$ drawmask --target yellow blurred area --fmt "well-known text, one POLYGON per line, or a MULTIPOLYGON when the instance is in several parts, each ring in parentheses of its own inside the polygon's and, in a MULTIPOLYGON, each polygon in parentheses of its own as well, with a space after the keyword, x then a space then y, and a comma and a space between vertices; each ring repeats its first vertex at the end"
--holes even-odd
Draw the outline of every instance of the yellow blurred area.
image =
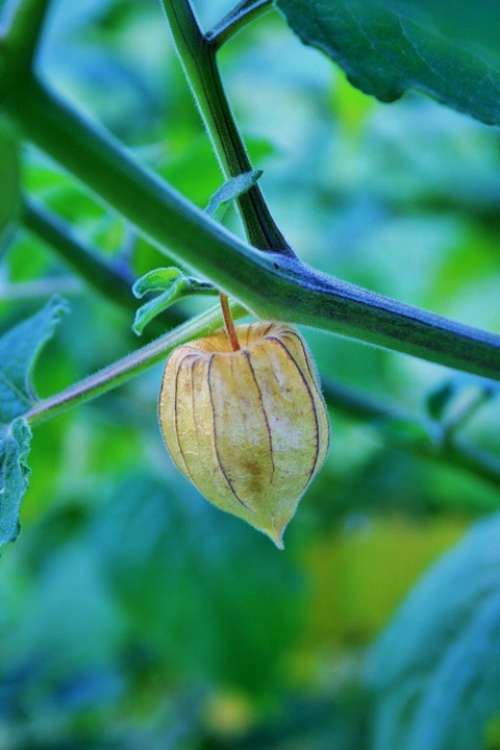
POLYGON ((378 634, 425 569, 461 538, 469 522, 459 517, 444 518, 422 521, 409 520, 399 517, 362 520, 351 528, 345 527, 322 538, 306 552, 303 562, 310 589, 304 640, 292 659, 291 668, 297 680, 312 678, 318 664, 328 653, 332 655, 350 647, 362 647, 378 634))
POLYGON ((224 736, 235 736, 245 733, 253 723, 255 718, 255 713, 250 699, 242 692, 230 690, 221 690, 210 695, 204 707, 203 713, 205 726, 211 731, 224 736))

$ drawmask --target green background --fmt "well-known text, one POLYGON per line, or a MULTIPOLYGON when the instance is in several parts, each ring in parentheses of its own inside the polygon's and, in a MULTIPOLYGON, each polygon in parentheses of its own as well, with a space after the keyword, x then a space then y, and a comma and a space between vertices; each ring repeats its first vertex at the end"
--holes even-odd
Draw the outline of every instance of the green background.
MULTIPOLYGON (((500 489, 454 467, 391 448, 391 436, 384 423, 353 420, 332 410, 332 446, 325 467, 301 503, 281 554, 256 532, 208 505, 175 470, 160 440, 156 411, 161 365, 106 396, 35 429, 31 462, 33 474, 23 508, 20 540, 4 549, 0 563, 0 749, 7 750, 127 748, 212 748, 386 750, 377 735, 384 698, 375 699, 366 676, 366 653, 422 572, 462 536, 475 519, 498 508, 500 489)), ((224 82, 256 168, 265 170, 260 183, 281 229, 303 260, 340 278, 485 329, 500 331, 500 179, 500 133, 414 93, 386 106, 353 89, 342 72, 318 52, 303 46, 275 11, 239 34, 220 54, 224 82)), ((222 182, 220 173, 174 53, 158 3, 106 0, 72 3, 55 1, 39 62, 40 70, 57 88, 126 143, 139 157, 202 208, 222 182)), ((19 229, 0 255, 0 326, 2 331, 35 312, 54 291, 64 295, 72 306, 38 365, 36 383, 40 395, 49 395, 118 358, 141 343, 131 332, 132 316, 96 296, 47 248, 19 229)), ((479 381, 437 366, 304 328, 322 375, 423 416, 429 393, 451 379, 465 400, 479 381)), ((138 274, 163 264, 162 256, 40 153, 24 147, 24 186, 111 258, 126 254, 138 274)), ((497 397, 480 410, 462 431, 476 445, 499 454, 500 401, 497 397)), ((480 741, 489 750, 500 747, 498 704, 481 714, 480 741)), ((201 1, 196 5, 207 29, 231 6, 231 2, 201 1)), ((431 747, 414 738, 401 740, 401 750, 431 747)), ((207 306, 204 300, 180 304, 188 315, 207 306)), ((450 735, 432 747, 457 749, 459 742, 450 735)), ((239 232, 236 216, 230 211, 224 220, 239 232)), ((435 603, 430 594, 422 606, 431 614, 435 603)), ((391 668, 391 648, 380 669, 391 668)), ((488 696, 499 694, 500 675, 488 696)))

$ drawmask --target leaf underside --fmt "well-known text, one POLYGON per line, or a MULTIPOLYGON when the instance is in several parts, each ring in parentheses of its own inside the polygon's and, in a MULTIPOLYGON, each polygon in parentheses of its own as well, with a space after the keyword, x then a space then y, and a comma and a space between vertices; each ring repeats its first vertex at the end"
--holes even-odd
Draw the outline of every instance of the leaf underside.
POLYGON ((0 545, 12 541, 16 538, 19 526, 19 511, 22 499, 27 488, 30 471, 27 463, 31 439, 31 430, 27 421, 22 417, 37 400, 31 380, 32 372, 40 351, 53 334, 55 328, 62 314, 66 309, 66 303, 58 297, 53 297, 46 306, 30 318, 20 323, 0 337, 0 545))
POLYGON ((493 3, 476 3, 470 5, 459 0, 319 0, 276 0, 290 26, 303 42, 321 50, 342 66, 353 85, 385 102, 392 102, 411 89, 425 92, 448 106, 488 124, 500 124, 500 51, 498 7, 493 3))
POLYGON ((22 499, 27 489, 30 472, 27 461, 31 442, 31 430, 26 420, 22 418, 18 418, 9 425, 0 426, 0 545, 14 540, 17 536, 19 527, 19 512, 22 499))
POLYGON ((37 400, 31 380, 31 374, 41 349, 51 337, 60 318, 67 308, 66 304, 61 298, 54 296, 45 307, 28 319, 20 323, 0 337, 0 423, 7 423, 26 412, 37 400))
POLYGON ((369 659, 367 681, 378 697, 375 719, 375 750, 394 748, 401 750, 466 750, 483 747, 484 726, 497 714, 500 703, 500 677, 498 669, 498 656, 500 649, 500 515, 480 523, 426 575, 397 613, 393 621, 374 648, 369 659))

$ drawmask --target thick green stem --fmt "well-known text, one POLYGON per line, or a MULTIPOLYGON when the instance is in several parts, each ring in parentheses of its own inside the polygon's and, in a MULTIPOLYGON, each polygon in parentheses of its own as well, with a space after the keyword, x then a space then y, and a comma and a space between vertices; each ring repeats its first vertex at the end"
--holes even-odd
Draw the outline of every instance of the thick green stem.
POLYGON ((271 9, 273 4, 272 0, 243 0, 234 8, 207 34, 207 37, 213 47, 218 49, 244 27, 261 15, 271 9))
MULTIPOLYGON (((217 306, 189 321, 169 333, 94 374, 51 397, 40 401, 24 416, 32 425, 53 417, 69 409, 94 399, 115 388, 162 360, 175 348, 194 339, 208 335, 221 328, 223 322, 220 307, 217 306)), ((240 318, 247 314, 245 310, 238 306, 232 306, 232 317, 240 318)))
MULTIPOLYGON (((234 121, 223 86, 215 58, 215 47, 207 39, 201 30, 189 0, 161 0, 168 19, 179 58, 220 163, 224 176, 230 178, 252 170, 246 150, 234 121)), ((259 249, 294 255, 272 217, 259 186, 255 185, 237 199, 249 242, 259 249)))
POLYGON ((306 325, 330 331, 500 381, 500 336, 475 329, 321 274, 292 258, 257 251, 230 233, 153 174, 142 168, 123 147, 101 128, 97 128, 32 77, 5 98, 3 104, 12 119, 26 136, 75 175, 125 217, 164 252, 166 247, 177 261, 204 275, 216 286, 235 298, 259 317, 306 325))
POLYGON ((16 4, 12 3, 13 7, 11 17, 6 20, 7 27, 5 52, 8 57, 9 73, 11 77, 15 69, 19 76, 30 69, 33 63, 51 0, 18 0, 16 4))

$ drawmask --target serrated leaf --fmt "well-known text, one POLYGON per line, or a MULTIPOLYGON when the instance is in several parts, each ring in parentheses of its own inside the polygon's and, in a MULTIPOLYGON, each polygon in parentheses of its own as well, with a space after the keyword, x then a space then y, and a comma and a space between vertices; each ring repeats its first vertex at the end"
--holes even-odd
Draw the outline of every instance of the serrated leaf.
POLYGON ((41 349, 51 336, 62 314, 66 309, 66 303, 58 297, 53 297, 44 308, 30 318, 17 325, 0 337, 0 544, 12 541, 16 538, 19 523, 18 519, 21 502, 27 487, 29 475, 28 458, 31 439, 31 430, 29 424, 22 416, 37 401, 31 378, 32 372, 41 349))
POLYGON ((367 682, 378 695, 375 728, 375 750, 396 747, 400 750, 466 750, 483 747, 484 726, 498 711, 500 700, 500 676, 498 670, 498 656, 500 649, 500 517, 496 516, 477 525, 458 546, 446 555, 423 579, 403 605, 373 650, 368 661, 367 682))
POLYGON ((0 545, 15 540, 18 532, 20 504, 27 488, 30 471, 27 463, 31 440, 31 428, 25 419, 19 418, 8 425, 0 425, 0 545))
POLYGON ((258 181, 263 174, 262 170, 253 170, 241 174, 226 181, 212 197, 205 211, 211 216, 215 216, 221 207, 238 198, 252 188, 258 181))
POLYGON ((15 222, 21 210, 21 176, 19 144, 9 127, 0 118, 0 250, 12 226, 15 222))
POLYGON ((413 89, 425 92, 447 105, 489 124, 500 124, 500 57, 498 41, 498 6, 494 3, 477 3, 469 5, 458 0, 327 0, 277 0, 291 27, 304 43, 317 47, 342 66, 353 85, 385 102, 396 101, 406 90, 413 89))
POLYGON ((7 423, 26 412, 37 400, 31 378, 32 372, 40 351, 53 334, 54 330, 62 314, 68 309, 65 301, 55 295, 41 310, 30 318, 20 323, 0 337, 0 423, 7 423))

